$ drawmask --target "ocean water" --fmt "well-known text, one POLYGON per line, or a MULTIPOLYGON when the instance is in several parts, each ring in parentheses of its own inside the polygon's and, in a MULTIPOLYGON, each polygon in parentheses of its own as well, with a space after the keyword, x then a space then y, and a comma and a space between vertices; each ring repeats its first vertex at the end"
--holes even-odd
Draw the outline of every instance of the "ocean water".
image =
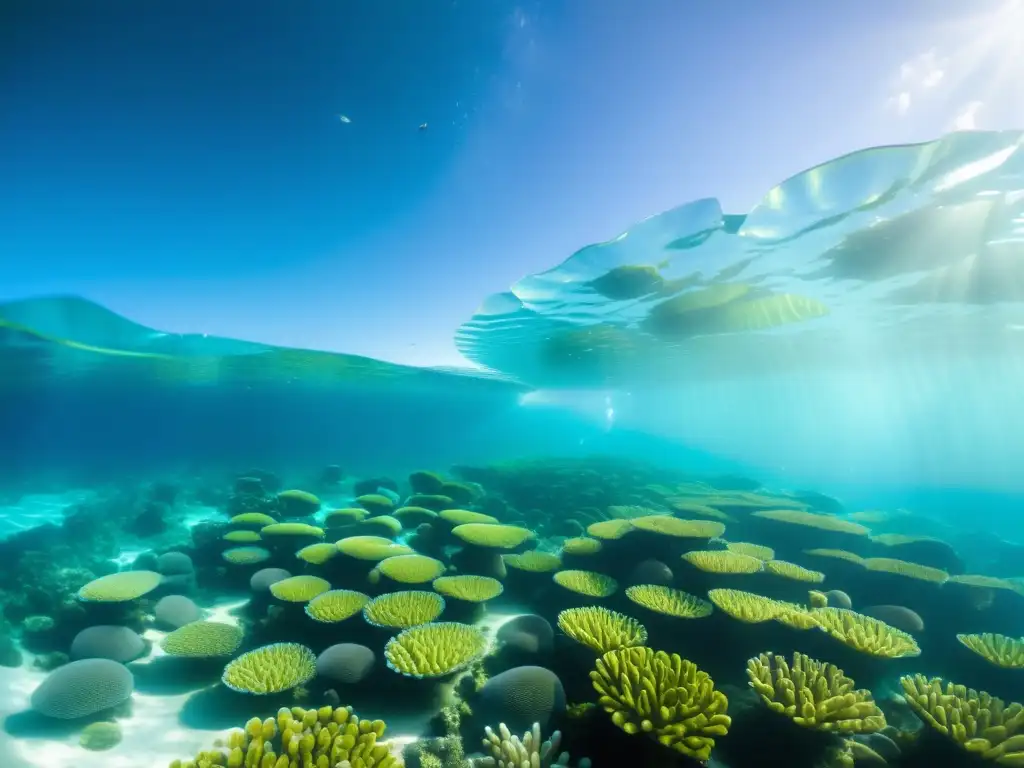
POLYGON ((1024 415, 1019 394, 1024 377, 1024 133, 959 132, 925 144, 867 149, 785 179, 746 214, 727 214, 713 197, 650 216, 610 242, 586 246, 559 264, 485 300, 455 338, 473 369, 416 369, 367 358, 149 329, 78 296, 36 297, 0 305, 0 752, 0 766, 143 768, 162 766, 438 766, 554 764, 621 766, 1023 765, 1024 757, 1024 588, 1024 415))

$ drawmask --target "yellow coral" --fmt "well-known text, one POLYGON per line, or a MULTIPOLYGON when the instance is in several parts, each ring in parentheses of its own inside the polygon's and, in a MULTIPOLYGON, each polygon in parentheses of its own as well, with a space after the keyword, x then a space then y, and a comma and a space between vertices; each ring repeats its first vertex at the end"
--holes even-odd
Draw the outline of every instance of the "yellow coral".
POLYGON ((338 550, 335 544, 324 542, 318 542, 302 548, 296 554, 297 558, 311 564, 318 565, 323 565, 331 559, 339 554, 338 550))
POLYGON ((311 599, 305 607, 306 614, 311 618, 322 623, 335 623, 343 621, 360 612, 369 601, 369 596, 357 591, 339 589, 324 592, 311 599))
POLYGON ((340 552, 356 559, 375 562, 394 556, 415 553, 412 549, 404 545, 398 544, 384 537, 372 536, 351 536, 342 539, 336 543, 340 552))
POLYGON ((403 629, 434 621, 443 612, 445 605, 444 598, 435 593, 419 591, 400 591, 382 595, 368 602, 363 609, 363 617, 370 624, 378 627, 403 629))
POLYGON ((366 518, 369 514, 365 509, 359 508, 342 508, 329 511, 325 516, 324 523, 327 528, 335 528, 355 524, 366 518))
POLYGON ((172 762, 171 768, 212 768, 223 766, 230 768, 288 768, 294 766, 317 768, 340 766, 347 768, 397 768, 401 764, 391 752, 389 745, 381 740, 386 730, 385 722, 361 720, 348 708, 325 706, 318 709, 281 708, 276 717, 262 721, 254 717, 246 723, 244 728, 230 731, 224 744, 216 749, 200 752, 194 760, 172 762))
POLYGON ((853 681, 834 665, 823 663, 798 652, 793 654, 792 664, 787 663, 786 658, 769 653, 750 659, 747 664, 747 672, 751 686, 771 710, 784 715, 800 726, 817 730, 847 734, 876 732, 886 726, 885 717, 868 691, 855 689, 853 681))
POLYGON ((323 529, 317 526, 307 524, 294 522, 286 522, 282 523, 274 523, 261 528, 260 533, 264 538, 277 536, 286 537, 310 537, 321 538, 325 535, 323 529))
POLYGON ((833 607, 812 610, 812 615, 829 635, 850 647, 863 653, 886 658, 896 658, 920 655, 920 649, 912 636, 877 619, 863 615, 851 610, 833 607))
POLYGON ((453 526, 457 526, 465 524, 498 524, 499 520, 495 517, 482 513, 468 510, 458 509, 446 509, 439 512, 439 517, 453 526))
POLYGON ((250 525, 262 527, 276 523, 276 519, 267 514, 258 512, 245 512, 233 516, 230 520, 231 524, 242 525, 250 525))
POLYGON ((372 535, 376 532, 387 536, 394 537, 399 535, 403 528, 402 522, 398 519, 390 515, 378 515, 363 520, 358 523, 361 529, 364 529, 372 535))
POLYGON ((305 603, 330 589, 331 585, 327 580, 316 576, 308 575, 300 575, 285 578, 270 585, 270 592, 275 598, 287 602, 305 603))
POLYGON ((789 562, 780 560, 769 560, 764 563, 764 570, 769 573, 793 580, 811 583, 822 583, 825 579, 825 575, 821 572, 810 570, 789 562))
POLYGON ((452 534, 466 543, 481 547, 500 549, 513 549, 534 537, 532 531, 522 527, 498 524, 474 523, 466 523, 457 526, 452 530, 452 534))
POLYGON ((160 643, 162 650, 170 656, 197 658, 212 658, 232 655, 242 643, 243 633, 239 627, 223 623, 208 621, 195 621, 181 627, 165 636, 160 643))
POLYGON ((618 588, 617 580, 602 574, 579 570, 563 570, 555 573, 552 578, 556 584, 579 594, 590 597, 607 597, 615 593, 618 588))
POLYGON ((702 517, 706 517, 726 522, 733 521, 732 517, 714 507, 682 498, 669 498, 666 503, 676 511, 688 515, 696 515, 702 517))
POLYGON ((601 654, 617 649, 645 645, 647 638, 647 632, 644 626, 629 616, 597 606, 589 606, 563 610, 557 617, 558 626, 567 636, 601 654))
POLYGON ((432 584, 434 590, 447 597, 465 601, 478 603, 493 599, 501 595, 503 591, 503 584, 495 578, 475 575, 464 574, 453 576, 443 576, 434 580, 432 584))
POLYGON ((715 538, 721 536, 725 530, 725 525, 719 521, 699 520, 685 520, 666 515, 649 515, 634 518, 630 521, 633 527, 637 529, 663 535, 681 538, 715 538))
POLYGON ((590 524, 586 530, 589 536, 599 539, 606 540, 614 540, 619 539, 634 529, 632 523, 627 519, 612 519, 597 522, 590 524))
POLYGON ((974 587, 982 589, 999 589, 1011 591, 1021 594, 1022 590, 1021 586, 1014 582, 1006 579, 982 575, 971 574, 949 575, 948 582, 970 587, 974 587))
POLYGON ((944 688, 939 678, 928 679, 919 674, 900 678, 907 702, 923 721, 968 752, 999 765, 1010 766, 1024 766, 1024 706, 1018 703, 1005 704, 1001 699, 949 682, 944 688))
POLYGON ((726 544, 728 551, 758 559, 764 561, 773 560, 775 553, 771 547, 747 542, 727 542, 726 544))
POLYGON ((402 675, 418 678, 441 677, 460 671, 484 656, 488 650, 488 642, 485 635, 476 627, 454 622, 439 622, 426 624, 406 629, 387 642, 384 652, 388 667, 402 675))
POLYGON ((713 606, 708 602, 681 590, 659 585, 635 585, 626 589, 625 594, 631 601, 648 609, 669 616, 685 618, 700 618, 710 615, 713 606))
POLYGON ((316 655, 308 647, 295 643, 278 643, 261 647, 243 654, 232 661, 225 667, 222 677, 223 684, 238 692, 264 695, 286 691, 308 682, 316 674, 316 655))
POLYGON ((984 633, 982 634, 958 634, 957 639, 964 646, 996 666, 1009 669, 1024 669, 1024 640, 994 633, 984 633))
POLYGON ((254 543, 262 541, 262 538, 258 532, 250 530, 241 529, 230 531, 221 538, 225 541, 233 543, 254 543))
POLYGON ((698 760, 707 761, 716 738, 726 735, 731 724, 727 711, 728 701, 724 694, 716 690, 710 677, 688 660, 644 647, 612 650, 599 658, 590 676, 599 697, 598 704, 611 714, 613 723, 629 734, 648 733, 661 744, 698 760))
POLYGON ((818 625, 813 615, 800 606, 790 603, 739 590, 718 588, 710 590, 708 596, 710 601, 729 616, 745 623, 758 623, 775 620, 795 629, 807 630, 818 625))
POLYGON ((236 565, 251 565, 263 562, 270 558, 271 554, 270 551, 262 547, 252 546, 242 546, 231 548, 222 552, 222 558, 227 562, 236 565))
POLYGON ((557 555, 539 550, 531 550, 518 554, 503 555, 502 559, 506 566, 519 570, 538 573, 555 571, 562 566, 561 558, 557 555))
POLYGON ((367 510, 372 514, 387 514, 394 508, 394 504, 390 498, 382 494, 371 493, 362 495, 355 498, 355 503, 367 510))
POLYGON ((438 516, 438 512, 419 506, 406 506, 395 510, 391 515, 400 522, 403 528, 414 528, 421 524, 433 522, 438 516))
POLYGON ((726 550, 699 550, 684 553, 681 558, 702 571, 719 574, 748 574, 760 572, 763 568, 763 561, 755 557, 726 550))
POLYGON ((823 608, 828 607, 828 595, 818 590, 810 590, 808 594, 808 602, 811 608, 823 608))
POLYGON ((814 548, 805 550, 803 554, 820 557, 845 561, 853 564, 860 565, 864 565, 864 558, 854 553, 844 550, 828 548, 814 548))
POLYGON ((572 555, 589 555, 599 553, 603 547, 602 542, 598 539, 587 537, 576 537, 567 539, 563 542, 562 549, 563 554, 572 555))
POLYGON ((432 581, 445 572, 445 564, 434 558, 419 554, 408 554, 390 557, 383 560, 378 564, 377 569, 385 576, 393 581, 408 584, 420 584, 432 581))
POLYGON ((893 574, 942 585, 948 578, 948 573, 940 569, 900 560, 893 558, 869 558, 862 561, 862 565, 868 570, 893 574))
POLYGON ((764 510, 752 513, 754 517, 782 523, 796 525, 824 531, 862 536, 867 536, 870 532, 867 527, 851 521, 828 515, 817 514, 795 509, 786 509, 784 510, 764 510))
POLYGON ((124 602, 133 600, 143 596, 159 586, 162 580, 161 574, 153 571, 139 570, 137 571, 125 571, 100 577, 87 583, 80 588, 77 595, 80 600, 90 602, 124 602))

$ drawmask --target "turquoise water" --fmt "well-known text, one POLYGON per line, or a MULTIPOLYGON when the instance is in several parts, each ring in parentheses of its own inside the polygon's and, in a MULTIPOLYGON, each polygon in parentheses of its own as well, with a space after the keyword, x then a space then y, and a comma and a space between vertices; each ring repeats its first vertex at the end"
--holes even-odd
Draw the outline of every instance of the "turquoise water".
POLYGON ((475 369, 415 368, 354 356, 152 330, 79 297, 32 298, 0 305, 0 513, 5 701, 4 766, 158 766, 211 748, 216 737, 249 750, 254 739, 225 731, 288 706, 353 705, 362 716, 387 721, 395 758, 427 767, 464 765, 489 727, 559 729, 565 748, 595 765, 677 765, 695 758, 734 768, 760 764, 742 745, 759 741, 796 766, 868 764, 867 747, 896 765, 970 764, 1021 764, 1012 713, 986 703, 994 730, 943 737, 912 694, 912 672, 936 676, 1018 702, 1024 695, 1024 569, 1021 380, 1024 283, 1024 133, 960 132, 926 144, 868 149, 829 162, 781 182, 746 214, 726 214, 713 197, 680 205, 488 298, 457 332, 456 344, 475 369), (840 666, 866 690, 853 710, 792 729, 783 694, 757 683, 782 673, 766 651, 805 653, 840 666), (694 700, 708 720, 684 724, 669 708, 656 718, 616 689, 615 663, 665 671, 655 651, 677 653, 711 675, 731 706, 694 700), (309 612, 318 583, 377 599, 395 592, 447 596, 444 613, 390 625, 371 612, 328 621, 309 612), (169 632, 202 617, 237 629, 235 647, 199 661, 176 654, 169 632), (268 684, 273 659, 237 655, 285 641, 322 660, 275 691, 237 689, 268 684), (409 671, 422 649, 403 656, 394 645, 445 647, 448 635, 479 649, 440 671, 409 671), (108 668, 62 683, 79 659, 99 656, 131 672, 134 688, 93 706, 89 690, 124 687, 108 668), (89 721, 116 723, 122 740, 108 750, 79 743, 89 721), (375 662, 357 675, 359 656, 324 662, 323 651, 341 642, 361 645, 375 662), (279 595, 256 575, 273 566, 308 579, 279 595), (492 590, 477 604, 433 579, 475 576, 472 588, 492 590), (173 596, 191 604, 188 622, 162 619, 157 600, 173 596), (232 515, 254 512, 312 528, 277 531, 232 515), (123 571, 131 583, 117 599, 92 580, 123 571), (49 674, 58 693, 34 694, 49 674), (369 555, 361 535, 383 536, 369 555), (247 679, 224 670, 253 663, 247 679), (98 641, 80 632, 104 626, 98 641))

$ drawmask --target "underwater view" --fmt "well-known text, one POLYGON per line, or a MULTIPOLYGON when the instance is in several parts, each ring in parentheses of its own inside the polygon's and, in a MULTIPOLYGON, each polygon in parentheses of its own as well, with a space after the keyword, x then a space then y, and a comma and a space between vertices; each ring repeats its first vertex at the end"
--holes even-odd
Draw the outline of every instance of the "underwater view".
POLYGON ((1024 140, 1023 0, 986 0, 967 12, 949 3, 726 9, 664 0, 546 3, 127 3, 90 5, 16 2, 2 15, 8 56, 0 142, 16 150, 0 169, 0 768, 686 768, 1007 768, 1024 765, 1024 140))

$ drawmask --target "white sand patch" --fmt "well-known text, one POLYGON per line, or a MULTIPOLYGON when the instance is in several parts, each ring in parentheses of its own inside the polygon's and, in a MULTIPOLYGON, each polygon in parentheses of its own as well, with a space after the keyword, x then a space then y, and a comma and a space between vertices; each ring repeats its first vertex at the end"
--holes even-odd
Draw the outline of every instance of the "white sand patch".
POLYGON ((73 505, 94 501, 97 495, 93 490, 78 489, 56 494, 33 494, 22 496, 16 505, 0 505, 0 539, 48 523, 59 525, 63 522, 66 510, 73 505))

